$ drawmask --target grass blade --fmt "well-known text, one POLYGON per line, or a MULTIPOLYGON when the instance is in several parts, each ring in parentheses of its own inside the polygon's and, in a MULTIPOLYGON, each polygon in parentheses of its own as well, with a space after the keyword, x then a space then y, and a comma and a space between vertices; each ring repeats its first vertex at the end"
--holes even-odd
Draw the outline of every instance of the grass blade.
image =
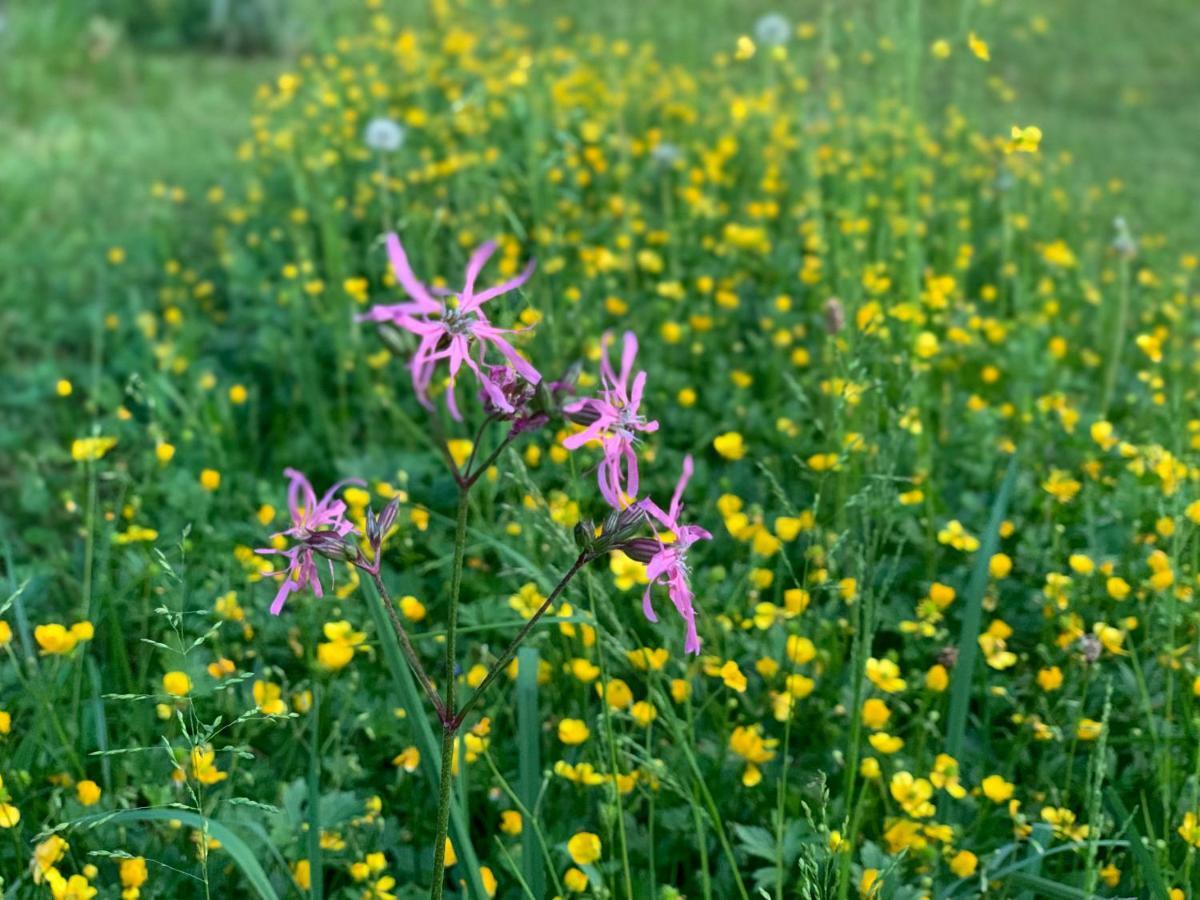
POLYGON ((313 900, 322 900, 323 892, 323 880, 321 846, 320 842, 321 824, 319 721, 321 694, 320 685, 314 685, 312 707, 310 714, 309 759, 307 779, 308 805, 308 859, 310 870, 310 895, 313 900))
POLYGON ((216 820, 202 816, 192 811, 172 807, 124 810, 112 813, 103 813, 82 818, 66 824, 68 828, 82 827, 93 828, 113 824, 129 824, 141 822, 181 822, 186 826, 205 831, 222 844, 221 851, 227 853, 241 872, 247 884, 261 900, 279 900, 279 896, 252 850, 239 835, 227 826, 216 820))
POLYGON ((1007 880, 1014 885, 1031 889, 1037 897, 1050 898, 1061 898, 1061 900, 1089 900, 1089 895, 1081 889, 1073 887, 1045 878, 1022 872, 1018 872, 1011 875, 1007 880))
MULTIPOLYGON (((518 793, 530 816, 536 816, 541 779, 540 744, 540 719, 538 688, 539 653, 535 647, 522 647, 518 652, 517 701, 519 770, 518 793)), ((524 879, 535 897, 545 896, 545 878, 539 853, 535 851, 534 842, 540 840, 532 822, 526 822, 524 830, 524 847, 520 858, 524 879)))
MULTIPOLYGON (((435 796, 440 780, 439 768, 441 749, 440 737, 435 735, 428 719, 426 704, 414 677, 402 655, 381 598, 372 583, 365 581, 364 588, 372 598, 370 605, 372 617, 386 664, 397 688, 401 702, 414 729, 421 758, 421 770, 425 775, 435 796)), ((452 803, 450 810, 450 828, 453 845, 461 866, 467 877, 468 893, 479 900, 486 900, 478 859, 472 846, 466 814, 458 803, 452 803)))
POLYGON ((988 565, 998 546, 1000 526, 1004 519, 1017 476, 1017 454, 1012 454, 1004 480, 993 502, 986 531, 973 573, 967 588, 952 684, 946 735, 946 753, 960 760, 965 731, 973 678, 978 654, 978 638, 982 616, 982 604, 988 581, 988 565))
POLYGON ((1140 874, 1148 891, 1151 896, 1162 897, 1168 896, 1168 890, 1154 856, 1147 850, 1132 814, 1127 810, 1115 788, 1108 786, 1104 792, 1105 802, 1121 829, 1129 832, 1129 850, 1136 864, 1134 870, 1140 874))

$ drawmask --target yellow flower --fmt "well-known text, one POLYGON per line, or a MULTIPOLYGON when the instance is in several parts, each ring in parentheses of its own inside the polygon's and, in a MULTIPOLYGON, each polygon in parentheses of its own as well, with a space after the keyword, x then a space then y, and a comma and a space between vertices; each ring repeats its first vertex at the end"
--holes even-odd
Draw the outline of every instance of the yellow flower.
POLYGON ((80 462, 95 461, 100 459, 117 444, 117 439, 112 437, 92 437, 73 440, 71 447, 71 454, 73 459, 80 462))
POLYGON ((125 900, 136 900, 138 894, 137 890, 146 882, 148 875, 145 857, 133 857, 120 860, 119 873, 122 886, 126 889, 122 895, 125 900))
POLYGON ((880 878, 880 873, 878 869, 872 868, 864 868, 860 877, 858 888, 861 900, 874 900, 880 896, 882 887, 884 882, 880 878))
POLYGON ((165 674, 162 679, 163 688, 166 693, 176 697, 184 697, 192 690, 192 684, 191 680, 187 674, 181 671, 172 671, 165 674))
POLYGON ((900 670, 896 663, 889 659, 877 659, 873 657, 867 660, 866 669, 867 678, 881 690, 887 693, 895 693, 906 689, 906 681, 900 677, 900 670))
POLYGON ((990 53, 988 44, 977 36, 975 32, 971 31, 968 35, 968 46, 972 54, 982 61, 990 61, 990 53))
POLYGON ((637 724, 642 727, 648 727, 657 717, 657 711, 653 705, 646 701, 639 701, 634 704, 630 710, 630 714, 637 724))
POLYGON ((586 741, 590 735, 590 730, 583 721, 571 718, 563 718, 558 725, 557 732, 559 740, 565 745, 579 745, 586 741))
POLYGON ((17 807, 7 802, 0 802, 0 828, 11 828, 16 826, 20 821, 21 816, 20 811, 17 807))
POLYGON ((1051 692, 1059 689, 1063 682, 1063 672, 1056 666, 1041 668, 1037 675, 1037 682, 1042 691, 1051 692))
POLYGON ((76 788, 77 797, 80 803, 85 806, 89 806, 93 805, 99 801, 102 792, 100 787, 93 780, 84 780, 77 783, 76 788))
POLYGON ((934 787, 945 791, 953 798, 960 799, 966 795, 966 791, 960 783, 958 773, 958 763, 954 758, 946 754, 938 754, 935 760, 934 768, 928 779, 934 787))
POLYGON ((500 831, 510 836, 517 836, 521 834, 523 829, 523 822, 521 814, 517 811, 513 810, 506 810, 501 813, 500 831))
POLYGON ((311 869, 309 861, 305 859, 293 863, 291 867, 293 878, 301 891, 309 891, 311 888, 311 869))
POLYGON ((456 466, 461 470, 470 458, 474 446, 472 441, 465 439, 452 439, 447 442, 447 448, 456 466))
POLYGON ((938 59, 947 59, 951 54, 951 47, 948 41, 944 39, 939 39, 934 41, 931 47, 931 52, 934 57, 938 59))
POLYGON ((1090 830, 1088 825, 1076 825, 1076 815, 1068 809, 1046 807, 1041 810, 1041 818, 1052 826, 1054 834, 1061 839, 1076 841, 1086 840, 1090 830))
POLYGON ((37 626, 34 631, 35 640, 41 649, 43 655, 63 655, 71 652, 81 639, 86 640, 90 638, 90 634, 86 637, 81 637, 83 630, 77 630, 74 626, 70 629, 58 623, 52 623, 37 626))
POLYGON ((747 679, 736 662, 730 659, 720 667, 719 674, 722 679, 725 686, 739 693, 744 693, 747 688, 747 679))
POLYGON ((1006 553, 996 553, 989 561, 989 575, 993 578, 998 580, 1006 578, 1011 572, 1013 563, 1011 558, 1006 553))
POLYGON ((600 859, 602 850, 601 840, 596 834, 589 832, 578 832, 568 840, 567 849, 572 861, 577 865, 589 865, 600 859))
POLYGON ((913 350, 920 359, 930 359, 938 354, 940 346, 937 336, 931 332, 927 331, 923 331, 918 336, 913 350))
POLYGON ((816 657, 816 647, 809 638, 798 635, 789 635, 785 644, 787 657, 796 665, 804 665, 816 657))
POLYGON ((872 747, 878 752, 888 755, 898 752, 904 745, 903 739, 897 736, 893 736, 885 732, 880 731, 870 735, 868 740, 872 747))
POLYGON ((879 730, 885 725, 890 717, 891 713, 885 702, 877 698, 869 698, 863 704, 861 712, 862 723, 872 730, 879 730))
POLYGON ((331 671, 337 671, 349 664, 352 660, 355 652, 352 646, 336 642, 320 642, 317 647, 317 662, 321 668, 331 671))
POLYGON ((211 492, 215 491, 219 488, 221 480, 221 475, 219 471, 209 468, 204 468, 200 474, 199 479, 201 486, 206 490, 211 492))
POLYGON ((945 666, 939 663, 932 666, 927 672, 925 676, 925 686, 930 690, 939 693, 945 691, 949 685, 949 673, 945 666))
POLYGON ((718 435, 713 441, 713 447, 722 458, 735 461, 742 459, 745 454, 745 447, 742 435, 734 430, 718 435))
POLYGON ((426 615, 426 607, 415 597, 410 595, 406 595, 400 598, 399 603, 401 613, 410 621, 417 622, 422 621, 426 615))
POLYGON ((1186 842, 1195 847, 1200 847, 1200 820, 1194 812, 1189 811, 1184 814, 1183 820, 1177 831, 1181 838, 1186 842))
POLYGON ((396 767, 404 769, 408 773, 415 772, 420 763, 420 751, 414 746, 409 746, 403 750, 393 758, 392 762, 396 767))
POLYGON ((773 738, 763 739, 761 725, 756 724, 749 726, 739 726, 734 729, 729 738, 729 749, 748 763, 758 765, 771 761, 775 758, 775 749, 778 745, 778 740, 773 738))
POLYGON ((228 394, 230 401, 235 405, 241 405, 245 403, 248 397, 247 389, 242 384, 236 384, 230 387, 228 394))
POLYGON ((986 798, 997 804, 1006 802, 1012 797, 1015 786, 996 773, 984 778, 980 786, 986 798))
POLYGON ((56 382, 56 392, 59 397, 67 397, 71 395, 73 391, 73 384, 66 378, 60 379, 56 382))
POLYGON ((960 878, 967 878, 973 875, 977 868, 978 860, 975 854, 967 850, 961 850, 949 861, 949 867, 953 873, 960 878))
POLYGON ((936 808, 929 801, 933 791, 933 785, 925 779, 915 777, 909 772, 901 771, 892 776, 889 786, 890 794, 912 818, 928 818, 934 814, 936 808))
MULTIPOLYGON (((498 886, 498 882, 492 870, 486 866, 480 866, 480 879, 483 885, 487 898, 493 898, 497 892, 498 886)), ((394 886, 394 878, 393 884, 388 886, 394 886)))
POLYGON ((588 876, 578 868, 572 867, 565 872, 563 878, 563 884, 569 890, 575 893, 583 893, 587 888, 589 883, 588 876))
POLYGON ((1043 135, 1041 130, 1036 126, 1030 126, 1022 127, 1014 125, 1011 131, 1011 140, 1006 149, 1010 153, 1014 152, 1037 153, 1043 135))
POLYGON ((35 846, 31 866, 34 883, 41 883, 44 877, 64 855, 69 846, 67 842, 57 835, 52 835, 35 846))
POLYGON ((219 770, 215 763, 215 752, 209 747, 194 747, 190 754, 190 759, 193 777, 202 785, 212 785, 227 778, 229 774, 219 770))
POLYGON ((669 651, 664 648, 653 648, 643 647, 626 653, 627 658, 632 666, 641 671, 661 671, 669 658, 669 651))
POLYGON ((258 711, 266 715, 282 715, 286 713, 287 709, 281 697, 281 689, 279 685, 259 680, 254 682, 252 692, 258 711))
POLYGON ((356 632, 348 621, 340 620, 323 624, 323 632, 328 641, 317 644, 318 665, 329 670, 337 670, 343 668, 353 659, 355 648, 365 640, 364 632, 356 632))
POLYGON ((1079 740, 1086 741, 1091 741, 1097 739, 1102 732, 1103 726, 1101 722, 1087 718, 1083 718, 1078 722, 1077 727, 1076 735, 1079 740))

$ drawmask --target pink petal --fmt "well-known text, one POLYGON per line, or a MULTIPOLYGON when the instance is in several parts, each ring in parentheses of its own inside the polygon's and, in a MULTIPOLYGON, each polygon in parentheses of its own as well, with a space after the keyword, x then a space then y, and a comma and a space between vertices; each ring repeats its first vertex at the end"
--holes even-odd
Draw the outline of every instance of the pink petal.
POLYGON ((494 298, 517 288, 524 284, 532 274, 537 264, 532 259, 523 272, 511 279, 500 284, 487 289, 473 296, 468 303, 464 303, 462 309, 464 313, 475 309, 494 298))
POLYGON ((417 280, 409 264, 406 254, 398 236, 392 231, 386 238, 387 251, 395 276, 407 294, 415 301, 422 311, 431 312, 439 312, 442 307, 430 294, 426 286, 417 280))

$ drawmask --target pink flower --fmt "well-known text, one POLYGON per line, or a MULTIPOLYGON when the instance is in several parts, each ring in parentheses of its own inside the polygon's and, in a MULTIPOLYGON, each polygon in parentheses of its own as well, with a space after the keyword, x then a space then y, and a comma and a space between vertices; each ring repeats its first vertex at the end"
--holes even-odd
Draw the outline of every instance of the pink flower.
POLYGON ((346 552, 344 537, 358 533, 356 528, 345 519, 346 505, 341 499, 334 499, 334 494, 345 484, 364 484, 359 479, 347 479, 336 483, 318 500, 311 484, 305 475, 288 467, 283 474, 289 478, 288 504, 293 526, 279 533, 298 542, 288 549, 260 548, 255 552, 266 555, 281 555, 290 562, 285 569, 266 574, 287 574, 270 608, 272 615, 278 615, 290 594, 309 586, 318 598, 324 595, 318 578, 314 554, 328 558, 331 578, 333 574, 333 559, 346 552))
POLYGON ((638 464, 634 446, 640 433, 651 433, 658 430, 658 421, 647 421, 639 412, 647 375, 644 371, 638 372, 630 385, 630 378, 638 348, 637 337, 631 332, 625 332, 624 337, 620 373, 613 372, 607 351, 612 337, 606 334, 602 346, 601 367, 602 389, 599 397, 582 399, 564 407, 564 412, 573 420, 587 426, 584 430, 564 439, 563 446, 569 450, 576 450, 592 440, 601 441, 603 457, 597 472, 600 491, 605 500, 617 510, 625 507, 625 497, 636 497, 639 486, 638 464))
POLYGON ((711 540, 711 534, 699 526, 680 524, 679 517, 682 511, 682 493, 693 472, 693 458, 689 455, 684 459, 682 472, 672 497, 669 509, 666 513, 649 498, 640 501, 639 506, 654 521, 674 536, 674 541, 669 544, 665 543, 655 528, 658 549, 647 561, 647 576, 650 582, 643 596, 643 611, 649 621, 658 622, 651 600, 652 589, 656 585, 666 586, 670 598, 679 614, 685 620, 687 631, 684 650, 699 655, 700 643, 696 627, 696 617, 686 556, 691 545, 700 540, 711 540))
POLYGON ((415 278, 398 235, 390 232, 387 237, 388 254, 395 276, 412 301, 393 305, 377 305, 359 319, 391 323, 418 336, 418 347, 409 365, 416 394, 423 405, 432 409, 428 393, 437 364, 444 359, 449 361, 451 386, 447 393, 447 405, 454 419, 461 420, 452 381, 464 364, 476 375, 494 406, 505 412, 512 412, 512 404, 482 369, 486 347, 492 345, 527 382, 535 386, 542 378, 535 368, 520 356, 503 335, 513 333, 512 329, 501 329, 491 324, 482 308, 485 303, 522 285, 532 274, 534 262, 514 278, 476 293, 475 284, 483 267, 496 250, 495 242, 488 241, 472 253, 465 272, 463 288, 457 294, 457 303, 447 303, 443 298, 453 295, 449 290, 428 287, 415 278))

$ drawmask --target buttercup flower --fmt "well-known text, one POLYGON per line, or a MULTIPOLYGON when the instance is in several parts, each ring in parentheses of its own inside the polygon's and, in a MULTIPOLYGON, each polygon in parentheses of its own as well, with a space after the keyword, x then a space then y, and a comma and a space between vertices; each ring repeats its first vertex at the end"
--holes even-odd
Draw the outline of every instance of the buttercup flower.
POLYGON ((531 275, 535 264, 531 261, 523 272, 511 279, 476 293, 475 287, 479 274, 497 248, 496 242, 488 241, 473 252, 467 264, 462 289, 448 302, 437 298, 453 296, 451 292, 438 288, 429 288, 415 278, 398 235, 391 233, 387 237, 388 255, 396 277, 412 302, 376 306, 359 318, 366 321, 387 322, 412 333, 419 339, 418 347, 409 364, 415 392, 423 405, 432 408, 428 393, 437 364, 444 359, 449 361, 451 382, 446 396, 448 409, 456 420, 461 420, 454 391, 454 379, 464 364, 475 373, 492 404, 502 412, 513 413, 513 405, 505 391, 484 373, 484 353, 490 343, 529 384, 538 385, 541 374, 516 351, 503 335, 513 332, 492 325, 483 310, 483 304, 521 286, 531 275))
MULTIPOLYGON (((266 555, 282 555, 290 562, 287 568, 281 571, 287 575, 280 587, 269 609, 273 615, 278 615, 290 594, 309 586, 318 598, 324 595, 317 573, 313 554, 329 555, 333 548, 327 545, 333 540, 340 542, 348 535, 357 533, 357 529, 345 519, 346 505, 344 501, 334 499, 334 494, 345 484, 364 484, 357 479, 347 479, 336 483, 318 500, 311 484, 304 474, 288 467, 283 473, 289 478, 288 504, 292 519, 292 527, 280 533, 298 542, 288 549, 260 548, 255 552, 266 555)), ((331 560, 329 565, 331 578, 333 569, 331 560)))

